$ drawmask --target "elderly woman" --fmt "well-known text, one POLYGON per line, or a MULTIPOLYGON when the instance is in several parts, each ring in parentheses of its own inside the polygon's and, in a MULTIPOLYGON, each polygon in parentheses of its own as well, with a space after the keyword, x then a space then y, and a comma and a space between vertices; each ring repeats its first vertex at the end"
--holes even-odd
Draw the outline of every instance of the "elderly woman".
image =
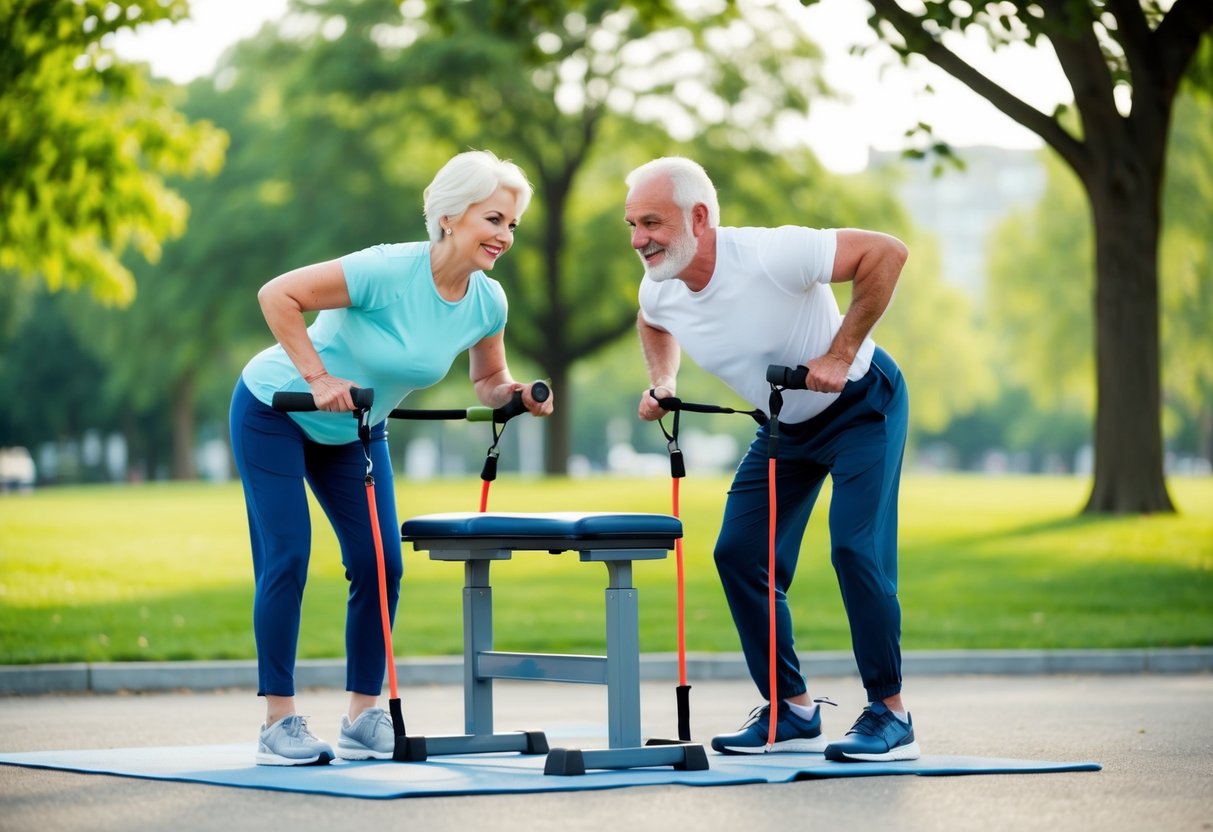
POLYGON ((535 402, 529 386, 514 381, 508 369, 504 345, 507 300, 500 284, 485 274, 512 246, 514 231, 531 198, 532 187, 519 167, 484 150, 457 154, 443 166, 423 194, 429 240, 380 245, 285 273, 264 284, 257 297, 276 344, 251 358, 234 390, 230 419, 233 452, 243 483, 249 522, 255 580, 253 621, 258 656, 259 692, 268 706, 257 755, 259 765, 323 764, 334 758, 333 747, 313 735, 295 709, 294 664, 311 541, 305 480, 334 527, 350 587, 346 621, 348 712, 341 720, 337 755, 349 759, 390 759, 395 746, 391 720, 378 705, 387 661, 381 627, 376 559, 364 485, 366 462, 353 417, 352 386, 375 389, 375 405, 370 414, 375 491, 385 558, 389 610, 394 619, 403 565, 384 419, 408 393, 441 381, 460 352, 469 351, 471 379, 479 402, 494 408, 506 404, 518 390, 532 415, 549 415, 553 401, 535 402), (274 393, 310 391, 319 410, 314 413, 280 413, 269 406, 274 393), (304 315, 319 312, 309 328, 304 315))

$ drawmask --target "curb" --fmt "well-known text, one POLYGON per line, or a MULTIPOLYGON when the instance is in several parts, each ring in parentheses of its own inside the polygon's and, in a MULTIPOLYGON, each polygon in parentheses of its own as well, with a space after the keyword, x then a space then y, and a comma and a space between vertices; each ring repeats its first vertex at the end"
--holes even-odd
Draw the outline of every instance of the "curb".
MULTIPOLYGON (((903 654, 903 671, 907 677, 930 675, 1051 675, 1066 674, 1213 673, 1213 647, 1102 650, 966 650, 908 651, 903 654)), ((199 691, 257 687, 256 660, 224 661, 80 663, 0 666, 0 696, 58 693, 108 693, 186 690, 199 691)), ((462 655, 397 660, 399 685, 464 684, 462 655)), ((698 681, 747 679, 749 674, 740 653, 700 653, 687 655, 687 679, 698 681)), ((300 660, 295 668, 298 687, 345 689, 345 664, 343 659, 300 660)), ((851 652, 809 652, 801 655, 802 668, 807 676, 859 676, 851 652)), ((640 679, 660 680, 677 678, 677 656, 671 653, 653 653, 640 656, 640 679)))

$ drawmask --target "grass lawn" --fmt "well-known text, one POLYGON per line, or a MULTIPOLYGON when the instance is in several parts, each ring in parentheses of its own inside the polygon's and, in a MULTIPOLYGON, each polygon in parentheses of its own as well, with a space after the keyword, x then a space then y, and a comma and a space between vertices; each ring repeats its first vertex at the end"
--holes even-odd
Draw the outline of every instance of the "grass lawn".
MULTIPOLYGON (((1213 644, 1213 478, 1170 481, 1179 515, 1090 519, 1077 516, 1090 483, 1076 478, 956 476, 907 476, 902 487, 901 593, 905 648, 1111 648, 1213 644)), ((195 483, 43 489, 27 495, 0 495, 0 663, 79 661, 252 658, 252 576, 240 486, 195 483)), ((497 649, 602 652, 604 568, 569 555, 523 553, 493 568, 497 649)), ((693 475, 682 482, 681 508, 686 531, 688 651, 734 651, 740 648, 710 559, 728 479, 693 475)), ((426 555, 406 549, 402 601, 395 630, 396 653, 400 657, 461 653, 461 564, 429 562, 426 555)), ((669 479, 522 480, 505 474, 493 486, 489 508, 504 511, 565 510, 669 511, 669 479)), ((829 557, 825 524, 825 492, 805 539, 792 597, 800 649, 849 649, 848 631, 829 557)), ((345 582, 334 536, 314 505, 314 544, 300 643, 301 659, 343 656, 345 582)), ((675 650, 675 578, 673 558, 636 564, 634 573, 641 600, 641 649, 649 653, 675 650)), ((477 509, 480 482, 474 478, 399 484, 399 515, 477 509)))

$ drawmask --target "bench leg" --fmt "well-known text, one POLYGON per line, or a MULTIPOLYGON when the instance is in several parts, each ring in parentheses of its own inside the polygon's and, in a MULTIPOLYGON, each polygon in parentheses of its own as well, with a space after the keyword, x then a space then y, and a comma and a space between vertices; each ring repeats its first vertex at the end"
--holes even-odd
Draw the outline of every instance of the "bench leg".
POLYGON ((465 730, 467 734, 484 735, 493 734, 493 697, 492 678, 477 678, 478 655, 483 651, 492 651, 494 642, 492 613, 492 592, 489 579, 489 560, 471 560, 465 563, 465 586, 463 591, 465 730))
POLYGON ((608 727, 610 748, 625 748, 641 745, 640 727, 641 723, 639 680, 638 593, 631 585, 631 561, 607 561, 609 586, 606 592, 606 630, 607 652, 606 670, 608 693, 608 727))

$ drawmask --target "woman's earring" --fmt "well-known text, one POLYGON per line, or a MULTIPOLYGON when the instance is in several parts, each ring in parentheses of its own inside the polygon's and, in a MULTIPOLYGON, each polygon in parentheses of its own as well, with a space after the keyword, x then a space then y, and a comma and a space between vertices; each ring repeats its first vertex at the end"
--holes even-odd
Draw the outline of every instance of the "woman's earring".
POLYGON ((452 229, 448 228, 444 230, 447 236, 449 236, 453 234, 452 229))

